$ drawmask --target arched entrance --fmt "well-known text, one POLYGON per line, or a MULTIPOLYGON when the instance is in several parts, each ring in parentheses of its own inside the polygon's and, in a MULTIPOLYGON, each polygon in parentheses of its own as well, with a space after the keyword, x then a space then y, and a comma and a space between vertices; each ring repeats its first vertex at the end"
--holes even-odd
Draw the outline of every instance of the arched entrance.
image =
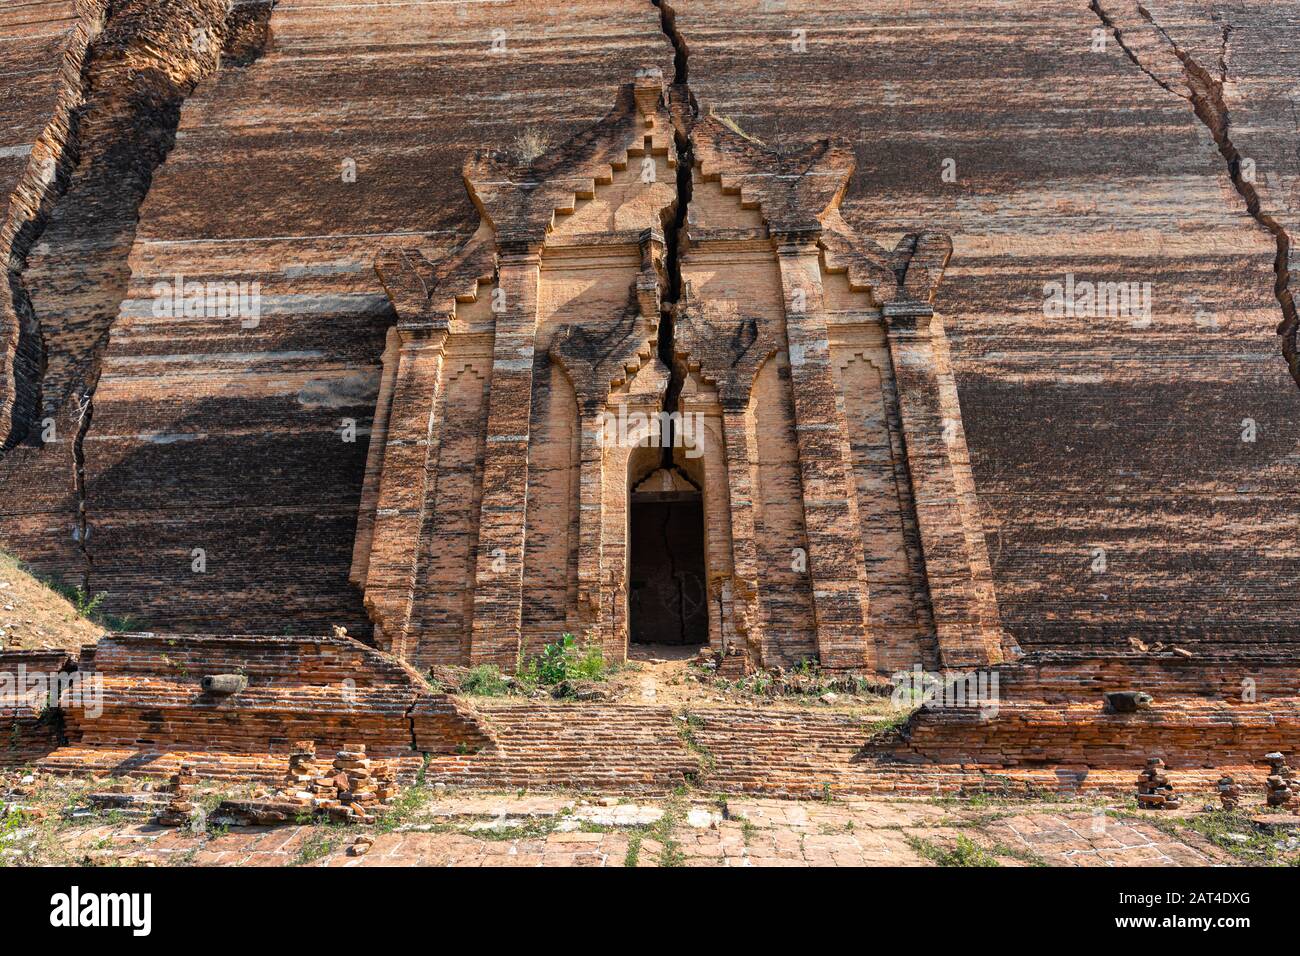
POLYGON ((629 652, 636 645, 669 645, 686 648, 708 643, 708 605, 703 500, 699 486, 678 466, 656 469, 632 487, 629 502, 629 652))

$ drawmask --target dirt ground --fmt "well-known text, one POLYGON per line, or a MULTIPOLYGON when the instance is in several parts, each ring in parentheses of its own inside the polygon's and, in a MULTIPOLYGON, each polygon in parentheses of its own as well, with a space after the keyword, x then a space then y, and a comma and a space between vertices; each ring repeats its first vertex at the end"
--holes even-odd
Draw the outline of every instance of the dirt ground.
POLYGON ((74 650, 85 644, 95 642, 105 632, 105 627, 82 616, 71 602, 22 569, 18 561, 7 553, 0 552, 0 649, 56 648, 74 650))
POLYGON ((487 793, 422 786, 406 788, 387 817, 371 827, 319 823, 276 827, 230 827, 211 814, 219 801, 240 791, 207 788, 196 801, 205 812, 193 826, 178 830, 90 808, 87 794, 109 782, 8 774, 2 787, 10 814, 0 818, 0 863, 5 865, 292 866, 1112 866, 1294 865, 1300 858, 1300 817, 1274 813, 1272 827, 1251 822, 1262 808, 1251 805, 1236 813, 1207 809, 1209 795, 1189 795, 1183 810, 1163 814, 1136 810, 1131 803, 1111 800, 884 799, 795 801, 684 791, 662 797, 631 799, 568 793, 487 793))

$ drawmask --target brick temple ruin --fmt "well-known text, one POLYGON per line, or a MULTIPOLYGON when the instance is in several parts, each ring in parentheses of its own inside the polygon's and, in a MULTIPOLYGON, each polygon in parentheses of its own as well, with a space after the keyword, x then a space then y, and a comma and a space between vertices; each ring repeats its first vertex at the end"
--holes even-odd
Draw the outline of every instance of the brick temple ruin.
MULTIPOLYGON (((852 5, 823 11, 837 38, 807 60, 783 60, 799 11, 597 0, 560 43, 531 3, 466 4, 432 29, 415 5, 380 6, 355 19, 324 2, 34 0, 0 26, 24 42, 21 140, 0 145, 0 183, 11 198, 0 236, 11 274, 0 290, 0 543, 43 575, 83 586, 140 627, 73 650, 0 650, 0 762, 59 771, 280 780, 303 744, 392 762, 401 777, 487 788, 574 787, 611 792, 666 792, 702 774, 713 789, 781 794, 924 793, 1018 786, 1131 791, 1135 774, 1157 756, 1179 784, 1259 781, 1264 753, 1295 759, 1300 738, 1300 625, 1295 618, 1295 321, 1272 177, 1249 188, 1233 177, 1224 88, 1230 70, 1268 72, 1238 40, 1218 82, 1129 3, 1027 11, 1013 24, 976 4, 880 10, 890 47, 852 5), (468 699, 428 680, 440 668, 492 664, 507 672, 567 632, 622 662, 646 645, 676 644, 706 652, 730 677, 806 663, 883 684, 923 672, 996 688, 996 707, 923 707, 889 735, 838 712, 721 705, 687 716, 662 703, 468 699), (1041 310, 1042 283, 1091 269, 1207 298, 1159 301, 1155 331, 1041 310), (260 313, 248 320, 157 309, 155 288, 260 285, 260 313), (1119 50, 1043 58, 1033 16, 1061 37, 1109 33, 1119 50), (99 680, 102 701, 19 686, 30 672, 99 680), (479 42, 512 16, 508 55, 479 42), (937 179, 949 151, 960 157, 958 181, 937 179), (1167 183, 1138 161, 1154 154, 1169 164, 1167 183), (967 36, 1007 45, 972 56, 967 36), (1206 303, 1221 311, 1224 329, 1200 321, 1206 303), (1211 209, 1220 193, 1246 211, 1211 209)), ((1250 110, 1232 135, 1285 170, 1271 113, 1250 110)))
POLYGON ((611 661, 625 658, 629 640, 704 644, 764 667, 816 658, 826 667, 894 671, 911 665, 978 666, 1003 660, 1004 645, 942 324, 930 306, 952 248, 946 235, 908 234, 892 253, 857 235, 837 213, 854 166, 850 150, 824 141, 792 154, 765 147, 714 116, 672 115, 661 75, 652 68, 623 88, 609 116, 562 147, 522 164, 479 156, 463 174, 482 220, 472 239, 442 255, 404 252, 383 256, 378 268, 399 319, 387 342, 351 578, 364 589, 378 645, 418 665, 494 663, 506 668, 566 631, 598 641, 611 661))

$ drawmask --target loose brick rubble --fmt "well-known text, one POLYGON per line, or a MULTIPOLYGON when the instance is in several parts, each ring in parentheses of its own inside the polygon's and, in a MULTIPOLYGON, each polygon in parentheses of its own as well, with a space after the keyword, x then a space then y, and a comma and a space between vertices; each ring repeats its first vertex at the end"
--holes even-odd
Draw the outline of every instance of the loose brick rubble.
POLYGON ((337 753, 331 770, 315 759, 315 742, 300 741, 295 744, 289 760, 289 769, 280 787, 270 793, 256 794, 249 799, 225 800, 213 812, 218 821, 243 825, 268 825, 298 822, 315 814, 322 814, 335 823, 374 823, 377 817, 388 809, 397 795, 396 772, 393 761, 373 761, 367 756, 365 744, 350 743, 337 753))

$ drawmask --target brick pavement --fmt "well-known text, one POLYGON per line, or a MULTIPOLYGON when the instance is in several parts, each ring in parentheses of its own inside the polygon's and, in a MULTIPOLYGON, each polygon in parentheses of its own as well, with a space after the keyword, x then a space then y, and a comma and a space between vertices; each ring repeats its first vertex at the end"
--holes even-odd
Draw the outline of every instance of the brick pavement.
POLYGON ((1172 837, 1148 818, 1114 818, 1100 807, 1077 804, 1000 804, 991 811, 986 805, 918 800, 873 800, 819 803, 760 798, 678 797, 634 802, 553 794, 492 795, 443 792, 407 822, 388 831, 324 826, 234 828, 206 836, 139 823, 98 824, 61 831, 61 838, 75 859, 152 865, 245 866, 932 866, 915 841, 949 847, 963 834, 992 852, 1003 866, 1042 864, 1057 866, 1204 865, 1231 863, 1230 856, 1193 832, 1172 837), (349 856, 348 846, 363 833, 375 842, 365 855, 349 856))

